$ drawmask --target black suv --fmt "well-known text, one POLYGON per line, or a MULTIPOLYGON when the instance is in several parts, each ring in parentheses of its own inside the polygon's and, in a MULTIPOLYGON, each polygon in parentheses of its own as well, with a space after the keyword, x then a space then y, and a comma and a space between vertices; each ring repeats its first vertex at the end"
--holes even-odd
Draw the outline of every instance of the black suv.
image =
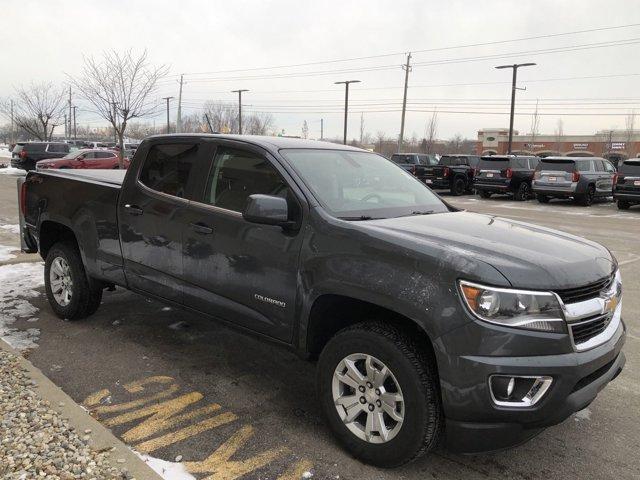
POLYGON ((640 204, 640 158, 624 161, 620 166, 615 182, 614 191, 614 199, 617 200, 617 205, 619 209, 624 210, 635 204, 640 204))
POLYGON ((539 158, 534 156, 519 156, 508 155, 504 156, 487 156, 481 158, 476 170, 473 183, 474 188, 482 198, 489 198, 493 193, 506 194, 512 194, 515 200, 522 201, 532 197, 531 184, 539 158))
POLYGON ((432 154, 404 153, 399 153, 391 155, 391 161, 404 169, 416 177, 423 182, 426 180, 426 175, 430 172, 432 167, 438 164, 438 160, 436 156, 432 154))
POLYGON ((613 197, 613 184, 616 170, 612 163, 602 158, 548 157, 540 160, 534 174, 533 189, 540 203, 546 203, 552 198, 572 198, 578 203, 584 206, 590 206, 596 197, 613 197))
POLYGON ((473 180, 475 169, 479 162, 480 157, 475 155, 458 154, 452 155, 445 155, 441 157, 437 165, 431 169, 431 172, 427 172, 425 183, 434 189, 447 189, 454 195, 461 195, 471 190, 473 185, 473 180))
POLYGON ((34 170, 38 161, 46 159, 62 158, 70 152, 70 148, 69 144, 62 142, 21 142, 16 144, 12 151, 11 163, 11 167, 27 170, 34 170))

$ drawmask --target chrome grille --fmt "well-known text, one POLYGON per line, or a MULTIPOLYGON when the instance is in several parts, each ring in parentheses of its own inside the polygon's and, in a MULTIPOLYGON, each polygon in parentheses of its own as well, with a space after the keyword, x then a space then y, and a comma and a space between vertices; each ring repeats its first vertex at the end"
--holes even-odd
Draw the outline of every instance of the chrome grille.
POLYGON ((565 304, 580 302, 598 296, 602 290, 606 289, 611 283, 614 276, 610 276, 585 286, 567 289, 558 290, 554 291, 558 294, 565 304))
POLYGON ((602 315, 575 323, 569 324, 572 334, 574 344, 579 345, 586 342, 603 332, 612 320, 612 314, 608 314, 602 315))

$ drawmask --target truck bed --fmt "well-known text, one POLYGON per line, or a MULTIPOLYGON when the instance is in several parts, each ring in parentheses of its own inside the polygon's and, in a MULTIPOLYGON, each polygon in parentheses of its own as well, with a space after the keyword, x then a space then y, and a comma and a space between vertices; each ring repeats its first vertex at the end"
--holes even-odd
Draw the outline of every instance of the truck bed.
POLYGON ((121 187, 127 170, 113 169, 115 170, 97 169, 47 169, 45 170, 38 170, 38 173, 46 175, 51 175, 69 178, 71 179, 91 182, 104 184, 121 187))

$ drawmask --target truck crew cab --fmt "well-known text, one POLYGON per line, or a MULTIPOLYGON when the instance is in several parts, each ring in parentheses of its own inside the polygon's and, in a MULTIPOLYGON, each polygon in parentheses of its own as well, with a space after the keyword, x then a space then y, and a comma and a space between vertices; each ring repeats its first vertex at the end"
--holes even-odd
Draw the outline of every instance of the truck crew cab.
POLYGON ((616 258, 603 246, 579 237, 512 220, 460 211, 444 202, 411 174, 379 155, 352 147, 297 139, 205 134, 155 136, 142 141, 128 171, 34 171, 19 181, 23 250, 40 254, 45 261, 45 288, 52 310, 61 318, 75 320, 90 316, 99 306, 104 289, 116 285, 249 331, 318 361, 318 400, 337 439, 358 459, 388 468, 403 464, 433 449, 441 441, 455 451, 469 452, 493 450, 519 444, 590 404, 624 366, 625 327, 621 317, 622 282, 616 258))

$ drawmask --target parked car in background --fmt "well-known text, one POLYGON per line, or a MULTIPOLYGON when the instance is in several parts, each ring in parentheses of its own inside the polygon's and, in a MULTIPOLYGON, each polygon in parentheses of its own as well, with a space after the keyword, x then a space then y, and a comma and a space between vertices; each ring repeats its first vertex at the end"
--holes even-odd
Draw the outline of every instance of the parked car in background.
MULTIPOLYGON (((38 170, 45 169, 119 169, 118 153, 112 150, 96 149, 83 150, 78 150, 58 159, 47 159, 39 161, 36 165, 38 170)), ((125 169, 129 164, 129 159, 124 157, 125 169)))
POLYGON ((628 209, 632 205, 636 205, 640 204, 640 158, 626 160, 621 163, 615 180, 614 192, 614 198, 617 202, 618 208, 622 210, 628 209))
POLYGON ((482 157, 477 166, 473 182, 474 188, 482 198, 488 198, 493 194, 511 194, 515 200, 523 201, 533 197, 532 188, 532 181, 539 158, 534 156, 495 155, 482 157))
POLYGON ((63 142, 18 142, 12 150, 11 167, 26 170, 32 170, 36 168, 36 162, 45 159, 52 159, 64 157, 70 152, 70 145, 63 142))
POLYGON ((570 157, 547 157, 540 159, 534 175, 533 190, 540 203, 548 203, 551 198, 572 198, 578 203, 584 206, 590 206, 597 197, 613 197, 613 184, 616 170, 612 163, 602 158, 570 157))
POLYGON ((433 166, 437 165, 438 161, 437 157, 432 154, 406 153, 399 153, 391 155, 391 161, 398 165, 412 174, 425 183, 427 173, 430 172, 433 166))
POLYGON ((456 154, 454 155, 444 155, 439 159, 438 164, 426 173, 425 183, 434 189, 444 189, 449 190, 454 195, 461 195, 472 190, 474 173, 480 159, 480 157, 475 155, 456 154))

